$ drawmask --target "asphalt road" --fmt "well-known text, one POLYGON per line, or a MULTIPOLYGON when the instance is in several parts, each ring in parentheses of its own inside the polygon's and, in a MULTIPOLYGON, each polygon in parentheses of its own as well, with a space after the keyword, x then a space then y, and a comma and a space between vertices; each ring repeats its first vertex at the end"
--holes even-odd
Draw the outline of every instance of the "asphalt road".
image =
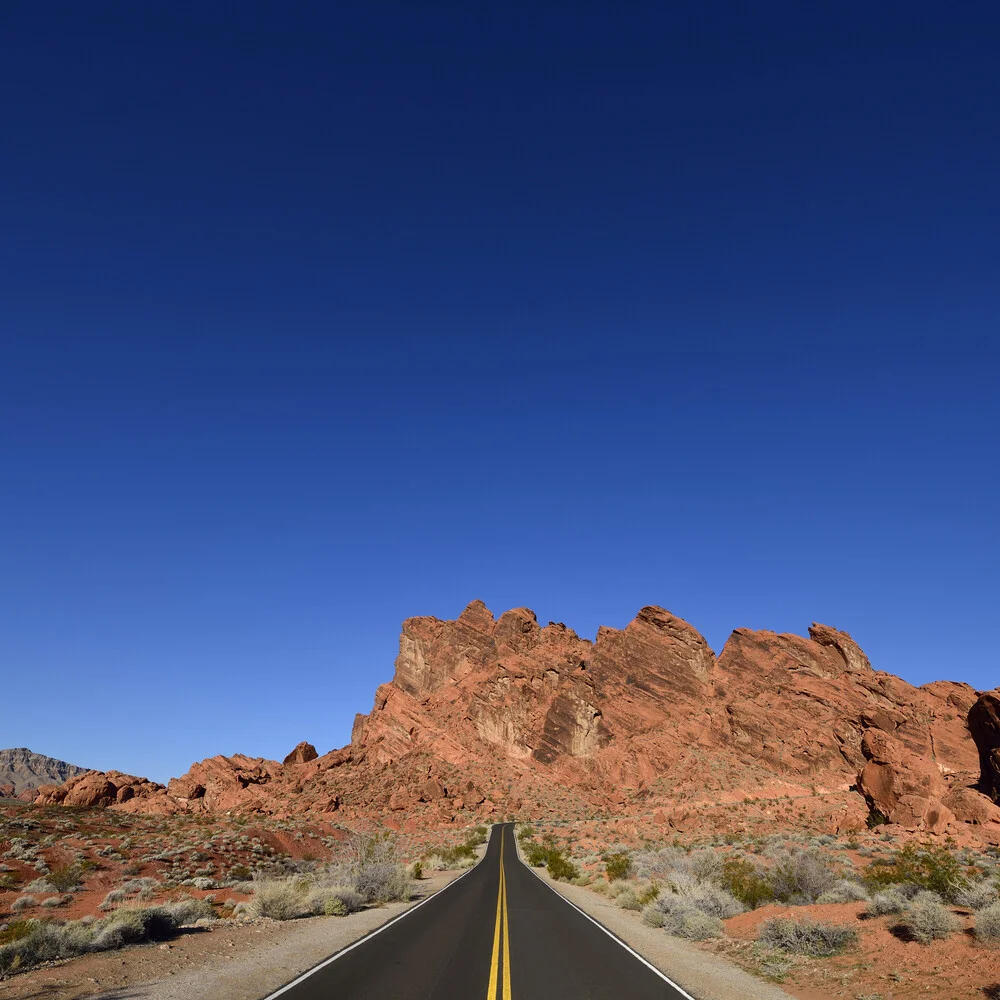
POLYGON ((484 859, 474 869, 404 916, 275 994, 285 1000, 536 1000, 685 1000, 686 996, 541 881, 517 856, 513 825, 494 826, 484 859))

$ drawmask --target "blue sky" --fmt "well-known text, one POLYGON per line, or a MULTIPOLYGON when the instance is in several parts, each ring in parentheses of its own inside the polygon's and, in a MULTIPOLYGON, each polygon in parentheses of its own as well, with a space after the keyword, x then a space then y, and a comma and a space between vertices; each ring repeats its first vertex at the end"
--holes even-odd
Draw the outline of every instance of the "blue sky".
POLYGON ((375 686, 391 677, 401 619, 421 613, 453 618, 474 597, 498 611, 523 604, 592 638, 599 624, 623 627, 643 604, 660 603, 700 627, 717 652, 735 626, 803 632, 814 619, 851 631, 878 666, 915 682, 959 678, 985 689, 996 684, 998 427, 998 28, 996 5, 710 4, 672 12, 667 5, 516 4, 494 10, 435 4, 239 4, 53 4, 0 10, 0 177, 0 660, 6 713, 0 743, 164 779, 214 752, 281 756, 302 738, 325 750, 347 743, 355 711, 369 711, 375 686))

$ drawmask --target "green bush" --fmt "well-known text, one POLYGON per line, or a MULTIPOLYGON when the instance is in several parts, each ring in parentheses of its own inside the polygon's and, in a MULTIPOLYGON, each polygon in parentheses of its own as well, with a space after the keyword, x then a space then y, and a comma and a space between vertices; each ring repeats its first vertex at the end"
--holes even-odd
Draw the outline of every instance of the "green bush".
POLYGON ((775 918, 762 923, 757 938, 765 945, 787 952, 814 957, 825 957, 837 954, 856 943, 858 935, 855 929, 841 925, 825 924, 809 920, 797 921, 787 918, 775 918))
POLYGON ((423 867, 421 861, 416 861, 412 867, 412 876, 414 880, 419 880, 423 878, 423 867))
POLYGON ((78 864, 59 866, 49 872, 44 878, 56 889, 61 892, 68 892, 76 889, 82 880, 83 874, 78 864))
POLYGON ((525 825, 517 834, 517 839, 521 842, 529 841, 533 839, 536 831, 531 825, 525 825))
POLYGON ((524 852, 525 859, 530 866, 537 867, 541 867, 545 865, 548 857, 548 852, 546 848, 534 841, 529 841, 522 844, 522 848, 524 852))
POLYGON ((569 881, 580 876, 578 868, 567 859, 560 850, 550 849, 547 853, 546 868, 554 880, 569 881))
POLYGON ((633 871, 634 866, 628 852, 622 851, 607 854, 603 856, 606 877, 609 882, 627 878, 633 871))
POLYGON ((749 861, 739 858, 727 858, 723 863, 721 870, 717 877, 718 883, 749 909, 755 909, 773 900, 774 892, 768 879, 749 861))
POLYGON ((869 888, 875 891, 894 885, 908 885, 936 893, 944 899, 953 900, 970 885, 964 867, 948 849, 931 845, 919 845, 911 841, 893 855, 890 860, 875 860, 865 872, 864 879, 869 888))

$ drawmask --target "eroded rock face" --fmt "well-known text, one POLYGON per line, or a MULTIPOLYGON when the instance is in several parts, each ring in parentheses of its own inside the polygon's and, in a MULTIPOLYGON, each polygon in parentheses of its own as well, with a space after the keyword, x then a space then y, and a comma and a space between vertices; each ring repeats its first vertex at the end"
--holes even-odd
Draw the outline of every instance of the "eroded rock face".
POLYGON ((891 822, 908 829, 921 829, 933 833, 941 833, 956 817, 942 801, 947 788, 941 772, 936 765, 910 752, 881 730, 871 729, 863 734, 861 747, 867 762, 858 777, 858 787, 872 808, 891 822))
POLYGON ((980 768, 979 786, 982 792, 989 796, 995 803, 1000 803, 1000 689, 983 693, 971 707, 968 716, 968 727, 977 748, 980 768))

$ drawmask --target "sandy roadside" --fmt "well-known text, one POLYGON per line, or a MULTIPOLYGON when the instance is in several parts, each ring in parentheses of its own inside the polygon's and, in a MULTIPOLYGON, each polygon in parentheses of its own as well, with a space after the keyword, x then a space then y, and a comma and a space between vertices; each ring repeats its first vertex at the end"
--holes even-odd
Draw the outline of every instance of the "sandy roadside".
POLYGON ((761 981, 721 958, 705 951, 690 943, 643 924, 638 913, 620 909, 607 899, 585 888, 551 880, 546 869, 529 868, 533 873, 548 885, 622 940, 631 948, 698 1000, 791 1000, 791 995, 775 985, 761 981))
POLYGON ((395 903, 343 917, 316 917, 281 923, 269 921, 253 924, 237 924, 222 920, 210 930, 193 930, 163 945, 149 945, 81 957, 0 981, 0 1000, 74 1000, 85 997, 107 1000, 259 1000, 313 966, 447 886, 465 872, 435 872, 414 885, 414 898, 408 903, 395 903))

